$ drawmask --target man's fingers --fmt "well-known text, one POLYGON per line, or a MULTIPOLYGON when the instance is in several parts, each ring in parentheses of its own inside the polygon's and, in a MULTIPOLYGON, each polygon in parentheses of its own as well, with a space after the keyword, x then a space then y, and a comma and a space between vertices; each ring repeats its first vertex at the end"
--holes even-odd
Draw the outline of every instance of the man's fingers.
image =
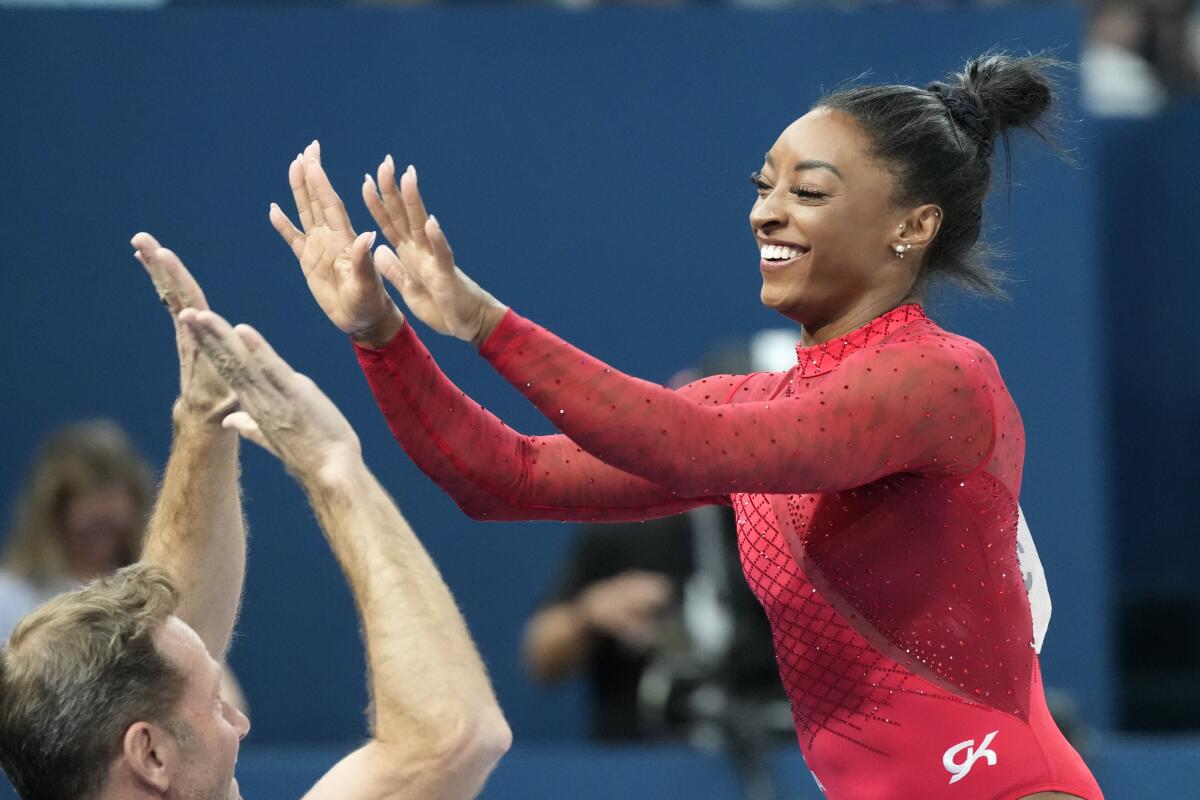
POLYGON ((256 373, 251 357, 244 344, 227 321, 214 312, 185 309, 179 315, 180 322, 187 326, 192 333, 205 356, 243 402, 249 403, 255 389, 265 389, 266 380, 256 373))
POLYGON ((400 190, 396 180, 394 161, 389 153, 379 167, 377 173, 382 202, 388 216, 393 226, 394 236, 389 236, 389 240, 394 244, 398 244, 402 241, 407 241, 410 237, 410 227, 400 190))
POLYGON ((272 225, 291 249, 296 258, 300 258, 304 248, 305 236, 291 221, 277 204, 271 202, 269 212, 269 219, 272 225))
POLYGON ((272 385, 285 394, 291 393, 294 389, 293 382, 296 374, 289 364, 277 354, 267 340, 258 331, 248 324, 243 323, 234 327, 233 331, 241 341, 253 362, 272 385))
POLYGON ((164 298, 174 314, 185 308, 191 308, 204 311, 208 306, 204 293, 190 272, 176 254, 168 248, 160 247, 150 255, 150 261, 161 269, 167 294, 164 298))
POLYGON ((226 416, 222 421, 222 427, 228 430, 234 430, 242 437, 260 446, 278 458, 280 456, 269 443, 257 424, 249 414, 244 411, 237 411, 226 416))
POLYGON ((315 224, 312 208, 312 201, 309 195, 304 175, 302 155, 298 154, 289 166, 288 173, 288 181, 291 188, 303 231, 307 232, 311 231, 315 224))
POLYGON ((135 256, 147 271, 160 297, 171 313, 176 315, 184 308, 207 309, 207 303, 199 285, 175 253, 161 246, 153 236, 141 231, 132 238, 131 243, 136 249, 135 256))

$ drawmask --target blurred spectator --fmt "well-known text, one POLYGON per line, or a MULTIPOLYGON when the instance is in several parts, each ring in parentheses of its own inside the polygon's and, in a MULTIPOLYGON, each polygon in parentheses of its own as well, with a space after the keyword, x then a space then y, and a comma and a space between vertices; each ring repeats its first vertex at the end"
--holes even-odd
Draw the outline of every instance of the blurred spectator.
POLYGON ((153 487, 151 469, 116 423, 101 420, 72 424, 54 433, 41 448, 16 505, 14 521, 0 567, 0 632, 5 639, 17 621, 40 603, 138 560, 143 531, 149 513, 153 487))
POLYGON ((1083 103, 1089 112, 1098 116, 1135 117, 1151 116, 1163 108, 1171 97, 1195 93, 1200 87, 1200 38, 1194 32, 1199 20, 1196 0, 1100 0, 1092 6, 1084 52, 1081 61, 1081 82, 1083 103))
MULTIPOLYGON (((39 450, 14 509, 14 519, 0 564, 0 641, 5 641, 18 621, 37 606, 58 595, 138 561, 154 492, 153 471, 123 430, 111 420, 95 420, 70 424, 52 434, 39 450)), ((230 670, 225 671, 224 696, 243 711, 247 704, 230 670)))

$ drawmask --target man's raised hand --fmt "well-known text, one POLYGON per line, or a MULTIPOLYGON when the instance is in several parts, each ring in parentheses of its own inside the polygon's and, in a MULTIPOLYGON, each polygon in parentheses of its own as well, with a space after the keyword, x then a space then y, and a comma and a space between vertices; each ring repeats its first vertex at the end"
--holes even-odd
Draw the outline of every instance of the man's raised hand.
POLYGON ((436 331, 479 345, 502 318, 506 308, 480 287, 456 266, 448 241, 435 217, 428 215, 418 189, 416 170, 410 165, 397 182, 394 162, 389 154, 377 169, 378 182, 365 174, 362 189, 363 199, 375 220, 395 249, 381 245, 375 252, 375 263, 379 270, 400 292, 410 311, 436 331))
POLYGON ((216 423, 236 408, 236 399, 229 387, 208 362, 199 356, 196 342, 190 330, 180 322, 180 315, 184 309, 206 310, 208 305, 201 288, 179 258, 170 250, 162 247, 154 237, 142 231, 130 240, 135 249, 134 257, 143 265, 159 296, 171 315, 175 328, 180 370, 180 397, 177 411, 216 423))
POLYGON ((179 317, 195 337, 206 359, 234 390, 241 409, 227 416, 223 424, 275 454, 301 480, 319 479, 325 471, 359 463, 361 459, 361 447, 357 436, 344 416, 311 379, 294 371, 255 329, 243 324, 233 327, 216 312, 185 309, 179 317))
POLYGON ((371 257, 374 232, 356 235, 344 206, 329 181, 321 165, 319 144, 314 140, 289 166, 288 177, 301 224, 299 230, 277 204, 271 203, 269 218, 300 263, 310 290, 321 308, 338 328, 369 346, 382 348, 403 325, 403 317, 384 287, 371 257))

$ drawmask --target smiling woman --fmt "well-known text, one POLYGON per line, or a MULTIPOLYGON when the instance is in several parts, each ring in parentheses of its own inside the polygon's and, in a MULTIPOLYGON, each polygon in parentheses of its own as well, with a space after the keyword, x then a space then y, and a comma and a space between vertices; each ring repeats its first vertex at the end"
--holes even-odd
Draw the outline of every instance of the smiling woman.
POLYGON ((760 256, 762 302, 804 327, 796 365, 785 372, 711 376, 675 391, 627 376, 514 313, 459 270, 438 221, 426 214, 412 166, 398 180, 390 156, 363 185, 363 199, 395 250, 382 246, 371 259, 321 168, 316 142, 292 164, 289 175, 305 233, 273 207, 272 221, 301 261, 310 290, 332 321, 357 341, 359 360, 395 436, 418 465, 476 519, 637 520, 718 502, 735 508, 744 571, 771 623, 781 677, 790 696, 799 744, 818 784, 834 800, 1101 798, 1100 789, 1047 713, 1016 542, 1024 441, 1022 422, 992 357, 981 345, 937 327, 921 309, 923 287, 939 274, 976 289, 1000 292, 979 239, 995 141, 1010 129, 1040 125, 1053 103, 1052 60, 991 53, 973 60, 945 84, 851 88, 828 96, 781 133, 752 180, 759 194, 749 217, 760 256), (437 366, 384 288, 380 274, 397 287, 410 311, 437 331, 469 342, 563 432, 556 436, 526 436, 510 429, 457 389, 437 366))

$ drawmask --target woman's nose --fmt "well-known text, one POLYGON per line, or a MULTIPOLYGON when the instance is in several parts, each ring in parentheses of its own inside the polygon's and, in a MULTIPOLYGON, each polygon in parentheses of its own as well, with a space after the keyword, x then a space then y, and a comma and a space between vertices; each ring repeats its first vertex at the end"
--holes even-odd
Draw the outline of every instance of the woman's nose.
POLYGON ((772 194, 760 198, 752 207, 749 217, 752 227, 757 230, 766 230, 773 226, 781 224, 782 220, 781 214, 772 194))

